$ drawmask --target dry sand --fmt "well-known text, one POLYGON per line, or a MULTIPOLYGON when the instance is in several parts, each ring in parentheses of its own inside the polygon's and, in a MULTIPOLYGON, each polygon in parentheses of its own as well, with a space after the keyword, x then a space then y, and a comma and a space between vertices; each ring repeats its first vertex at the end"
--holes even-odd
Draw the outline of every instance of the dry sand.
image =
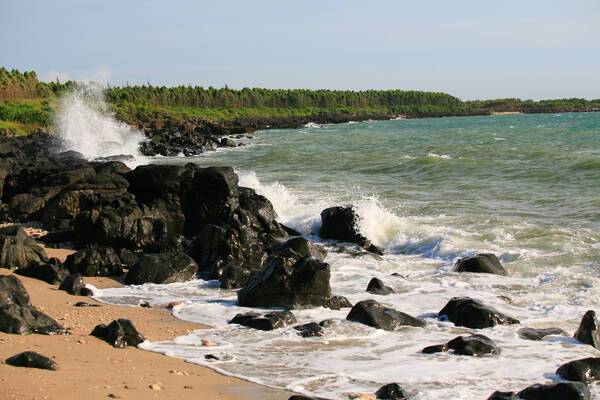
MULTIPOLYGON (((167 310, 136 307, 122 307, 102 304, 98 307, 74 307, 75 303, 81 301, 96 303, 93 299, 70 295, 40 280, 18 276, 26 288, 34 305, 71 330, 71 335, 62 336, 29 335, 23 336, 0 333, 0 399, 83 399, 87 400, 116 398, 135 399, 244 399, 279 400, 288 399, 291 393, 267 388, 240 380, 223 376, 207 368, 187 363, 181 360, 133 348, 117 349, 89 334, 97 323, 108 323, 117 318, 131 319, 140 332, 149 340, 166 340, 202 327, 201 326, 176 319, 167 310), (27 350, 38 352, 55 360, 59 366, 59 371, 54 371, 13 367, 1 362, 8 357, 27 350)), ((86 278, 86 282, 98 287, 112 287, 119 283, 107 278, 86 278)), ((68 251, 51 250, 53 256, 66 257, 68 251)), ((2 275, 12 274, 7 269, 0 269, 2 275)))

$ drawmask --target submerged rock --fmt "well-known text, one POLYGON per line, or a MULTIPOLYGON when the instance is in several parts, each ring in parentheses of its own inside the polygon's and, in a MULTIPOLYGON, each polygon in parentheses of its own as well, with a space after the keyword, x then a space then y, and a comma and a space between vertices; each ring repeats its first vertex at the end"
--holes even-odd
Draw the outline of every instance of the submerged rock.
POLYGON ((266 331, 268 331, 281 328, 296 322, 295 315, 288 311, 281 311, 277 312, 271 312, 262 315, 254 312, 250 312, 242 314, 238 314, 228 323, 242 325, 251 328, 266 331))
POLYGON ((123 274, 122 264, 120 259, 111 247, 93 247, 80 250, 75 253, 68 256, 65 261, 65 265, 71 273, 79 273, 85 276, 117 276, 123 274))
POLYGON ((410 398, 402 387, 396 383, 391 383, 383 386, 375 392, 376 399, 381 400, 407 400, 410 398))
POLYGON ((125 278, 125 283, 129 285, 140 285, 146 283, 164 284, 178 282, 183 282, 196 279, 198 266, 192 258, 181 252, 167 252, 158 254, 145 254, 141 256, 136 264, 131 267, 125 278))
POLYGON ((600 380, 600 358, 585 358, 566 363, 559 367, 555 373, 559 375, 564 379, 571 381, 576 381, 589 384, 600 380))
POLYGON ((453 268, 453 271, 458 272, 487 273, 507 276, 508 272, 501 264, 497 256, 493 254, 477 254, 477 255, 460 259, 456 263, 453 268))
POLYGON ((350 308, 354 306, 352 304, 346 297, 342 296, 332 296, 324 301, 323 306, 323 307, 328 308, 334 310, 339 310, 343 308, 350 308))
POLYGON ((382 295, 388 295, 394 293, 393 289, 385 285, 380 279, 376 278, 372 278, 367 287, 366 291, 373 294, 382 295))
POLYGON ((325 333, 321 325, 315 322, 311 322, 306 324, 294 326, 294 329, 298 331, 299 335, 306 338, 313 337, 324 336, 325 333))
POLYGON ((473 356, 496 355, 500 353, 500 349, 496 345, 493 340, 483 335, 476 334, 469 336, 459 336, 453 339, 444 345, 438 345, 426 347, 422 352, 426 354, 430 354, 440 352, 446 352, 451 351, 457 355, 473 356))
POLYGON ((487 400, 589 400, 591 397, 590 391, 585 384, 578 382, 557 382, 559 383, 537 384, 533 385, 517 393, 513 392, 494 392, 487 400))
POLYGON ((346 319, 350 321, 357 322, 376 328, 390 331, 398 329, 403 326, 425 327, 425 322, 422 320, 401 312, 384 306, 374 300, 365 300, 356 304, 351 310, 346 319))
POLYGON ((353 207, 338 207, 325 208, 321 213, 321 227, 319 233, 320 238, 338 240, 353 243, 358 245, 373 253, 379 254, 383 254, 382 250, 375 246, 365 237, 359 232, 356 226, 358 217, 353 207))
POLYGON ((145 340, 142 334, 139 333, 131 321, 126 319, 118 319, 111 322, 108 326, 101 324, 96 326, 91 333, 91 335, 99 338, 118 348, 123 348, 126 346, 131 346, 136 347, 145 340))
POLYGON ((600 350, 600 339, 599 322, 594 311, 589 309, 584 315, 577 330, 574 335, 575 339, 583 343, 591 345, 600 350))
POLYGON ((9 365, 20 367, 43 369, 52 370, 57 370, 58 366, 55 361, 36 352, 31 351, 27 351, 8 358, 4 362, 9 365))
POLYGON ((30 298, 20 280, 13 276, 0 276, 0 331, 11 334, 20 334, 20 335, 32 333, 47 334, 66 334, 67 332, 58 322, 36 309, 30 302, 30 298))
POLYGON ((541 340, 545 337, 551 335, 559 335, 566 336, 567 332, 559 328, 542 328, 538 329, 534 328, 529 328, 525 327, 518 330, 517 333, 522 339, 537 341, 541 340))
POLYGON ((478 329, 491 327, 498 325, 519 324, 518 320, 500 312, 492 307, 485 305, 478 300, 466 297, 455 297, 450 300, 439 313, 440 316, 445 316, 457 326, 464 326, 469 328, 478 329))

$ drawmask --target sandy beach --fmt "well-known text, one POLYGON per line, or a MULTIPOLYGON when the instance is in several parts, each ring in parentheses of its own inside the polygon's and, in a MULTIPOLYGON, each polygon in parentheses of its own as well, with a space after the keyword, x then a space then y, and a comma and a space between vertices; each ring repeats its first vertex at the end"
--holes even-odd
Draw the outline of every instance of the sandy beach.
MULTIPOLYGON (((269 389, 264 387, 221 375, 207 368, 187 363, 181 360, 129 347, 119 350, 88 334, 98 323, 108 323, 117 318, 129 318, 148 340, 163 340, 187 333, 202 326, 176 319, 167 310, 136 307, 123 307, 100 304, 90 298, 72 296, 42 281, 17 275, 27 289, 33 304, 71 330, 71 335, 63 336, 30 335, 22 336, 0 333, 0 360, 24 351, 35 351, 54 359, 60 367, 58 371, 21 368, 0 364, 0 399, 107 399, 111 398, 134 399, 260 399, 287 399, 291 393, 269 389), (101 307, 74 307, 81 300, 101 307)), ((98 287, 113 287, 120 284, 114 280, 106 278, 86 278, 86 282, 98 287)), ((54 250, 51 255, 64 257, 65 253, 54 250)), ((0 269, 0 275, 13 274, 6 269, 0 269)))

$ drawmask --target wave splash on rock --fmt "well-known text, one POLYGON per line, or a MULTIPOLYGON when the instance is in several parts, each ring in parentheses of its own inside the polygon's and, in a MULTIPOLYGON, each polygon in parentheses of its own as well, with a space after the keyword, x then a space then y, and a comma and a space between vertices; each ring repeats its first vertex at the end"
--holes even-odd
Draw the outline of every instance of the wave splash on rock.
POLYGON ((103 86, 96 83, 78 83, 74 89, 61 99, 60 110, 57 114, 55 122, 57 133, 63 141, 65 150, 73 150, 83 154, 86 159, 91 160, 99 158, 115 156, 130 156, 124 158, 129 164, 133 161, 139 162, 142 156, 139 150, 140 143, 145 140, 145 134, 124 123, 117 121, 104 97, 103 86))

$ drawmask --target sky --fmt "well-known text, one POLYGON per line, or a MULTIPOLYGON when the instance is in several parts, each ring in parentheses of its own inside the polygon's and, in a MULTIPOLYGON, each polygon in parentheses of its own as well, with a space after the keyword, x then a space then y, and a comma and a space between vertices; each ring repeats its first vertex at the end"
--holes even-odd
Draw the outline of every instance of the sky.
POLYGON ((503 0, 499 1, 465 0, 293 0, 148 0, 0 0, 0 66, 34 71, 44 80, 88 79, 113 84, 195 85, 238 88, 247 87, 334 89, 395 89, 443 91, 464 99, 482 99, 512 97, 528 99, 579 97, 600 99, 600 0, 503 0))

